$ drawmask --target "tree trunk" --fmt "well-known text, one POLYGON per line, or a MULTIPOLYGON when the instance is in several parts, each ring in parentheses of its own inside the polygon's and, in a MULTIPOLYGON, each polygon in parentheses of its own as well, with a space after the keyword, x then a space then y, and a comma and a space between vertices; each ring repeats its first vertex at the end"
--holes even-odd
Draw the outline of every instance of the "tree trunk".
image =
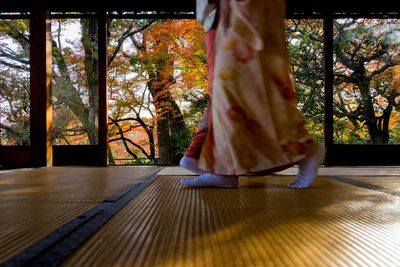
POLYGON ((365 119, 365 123, 367 127, 371 142, 372 143, 374 144, 381 143, 380 132, 378 128, 377 118, 375 114, 373 103, 373 100, 370 94, 370 90, 369 83, 365 81, 361 80, 358 83, 362 98, 362 102, 361 103, 363 107, 365 119))
POLYGON ((115 165, 115 163, 114 156, 113 156, 111 148, 109 142, 107 145, 108 162, 109 165, 115 165))
POLYGON ((188 142, 184 142, 188 140, 189 132, 183 118, 181 111, 169 91, 170 85, 167 81, 173 80, 171 73, 168 79, 161 78, 165 75, 161 75, 159 70, 150 73, 150 79, 148 84, 154 103, 156 109, 157 125, 158 150, 159 152, 159 164, 164 165, 174 165, 178 164, 183 152, 181 147, 186 147, 188 142))
POLYGON ((97 144, 98 140, 98 132, 96 128, 96 121, 98 114, 98 67, 99 63, 98 56, 98 38, 97 31, 98 29, 97 20, 89 19, 81 19, 82 31, 82 37, 81 39, 85 53, 84 64, 87 79, 88 93, 89 97, 88 100, 87 125, 84 125, 87 130, 88 135, 90 144, 97 144))

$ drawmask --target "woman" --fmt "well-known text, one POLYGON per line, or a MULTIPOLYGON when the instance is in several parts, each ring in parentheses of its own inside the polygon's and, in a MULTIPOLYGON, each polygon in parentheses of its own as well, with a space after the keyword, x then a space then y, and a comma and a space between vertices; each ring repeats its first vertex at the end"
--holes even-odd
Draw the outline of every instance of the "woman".
POLYGON ((211 186, 220 187, 237 187, 237 176, 249 174, 269 172, 299 164, 299 172, 296 178, 288 187, 293 188, 305 188, 310 186, 314 180, 321 160, 325 153, 325 147, 319 144, 306 130, 304 116, 297 108, 296 97, 290 76, 284 22, 285 4, 283 0, 221 0, 219 22, 217 27, 215 43, 216 50, 211 118, 208 130, 199 160, 199 168, 207 172, 194 179, 185 179, 180 182, 185 185, 195 187, 211 186))

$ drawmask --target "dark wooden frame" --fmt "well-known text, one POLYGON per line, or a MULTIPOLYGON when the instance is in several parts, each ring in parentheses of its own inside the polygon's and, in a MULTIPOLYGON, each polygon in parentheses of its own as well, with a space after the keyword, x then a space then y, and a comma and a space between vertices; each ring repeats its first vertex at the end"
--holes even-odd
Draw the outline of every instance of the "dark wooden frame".
POLYGON ((395 18, 400 19, 400 7, 398 3, 392 10, 383 5, 383 10, 372 12, 369 9, 368 12, 338 12, 335 14, 331 14, 324 16, 324 60, 325 78, 324 82, 325 86, 325 130, 324 134, 325 138, 325 144, 327 147, 327 153, 325 159, 325 165, 330 166, 338 165, 345 166, 369 165, 374 166, 381 166, 400 165, 400 157, 395 156, 400 152, 400 144, 335 144, 333 140, 334 133, 333 104, 333 20, 341 18, 373 18, 380 19, 395 18))
POLYGON ((98 19, 98 31, 99 71, 98 75, 99 89, 98 101, 99 105, 98 122, 98 143, 95 145, 53 145, 54 155, 53 157, 54 165, 58 166, 63 165, 103 166, 108 166, 107 155, 107 145, 108 141, 107 136, 107 100, 107 67, 106 20, 106 16, 105 12, 95 12, 97 13, 81 14, 50 14, 51 18, 83 18, 98 19))

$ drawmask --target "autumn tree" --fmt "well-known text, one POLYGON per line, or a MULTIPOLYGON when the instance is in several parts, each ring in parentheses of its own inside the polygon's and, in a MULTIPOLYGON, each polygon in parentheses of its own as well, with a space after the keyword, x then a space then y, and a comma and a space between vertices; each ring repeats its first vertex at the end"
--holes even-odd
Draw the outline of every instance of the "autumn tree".
POLYGON ((157 145, 160 164, 177 164, 190 139, 190 133, 184 118, 180 99, 185 95, 198 96, 199 102, 205 98, 204 93, 198 93, 204 89, 206 78, 204 74, 205 67, 204 56, 204 47, 202 43, 203 32, 200 26, 193 20, 159 20, 155 21, 143 20, 114 20, 109 22, 109 89, 112 106, 112 111, 110 115, 110 142, 120 141, 132 157, 137 158, 135 151, 146 158, 154 159, 157 145), (139 128, 144 129, 148 139, 149 149, 139 144, 137 140, 128 137, 130 130, 139 128), (192 74, 196 74, 195 79, 192 74))
POLYGON ((400 65, 399 44, 397 36, 399 29, 397 20, 346 19, 334 20, 334 38, 333 42, 334 56, 334 95, 335 105, 334 114, 338 121, 344 118, 351 123, 344 126, 351 127, 356 131, 366 127, 369 137, 367 142, 375 144, 385 144, 389 142, 389 127, 391 116, 394 111, 399 111, 400 105, 399 99, 400 93, 395 87, 396 66, 400 65))

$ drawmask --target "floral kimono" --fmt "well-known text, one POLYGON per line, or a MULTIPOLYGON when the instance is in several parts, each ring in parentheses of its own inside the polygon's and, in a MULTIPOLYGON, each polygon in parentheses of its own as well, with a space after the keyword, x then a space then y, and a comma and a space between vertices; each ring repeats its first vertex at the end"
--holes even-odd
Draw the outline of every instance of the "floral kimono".
POLYGON ((284 18, 285 7, 283 0, 230 0, 231 7, 229 28, 225 29, 219 21, 216 39, 216 62, 214 75, 211 119, 208 132, 199 161, 199 167, 206 171, 223 175, 238 175, 254 173, 288 167, 302 160, 309 149, 316 145, 316 140, 310 136, 305 127, 305 121, 302 113, 297 109, 296 96, 289 73, 289 68, 287 46, 285 37, 284 18))

